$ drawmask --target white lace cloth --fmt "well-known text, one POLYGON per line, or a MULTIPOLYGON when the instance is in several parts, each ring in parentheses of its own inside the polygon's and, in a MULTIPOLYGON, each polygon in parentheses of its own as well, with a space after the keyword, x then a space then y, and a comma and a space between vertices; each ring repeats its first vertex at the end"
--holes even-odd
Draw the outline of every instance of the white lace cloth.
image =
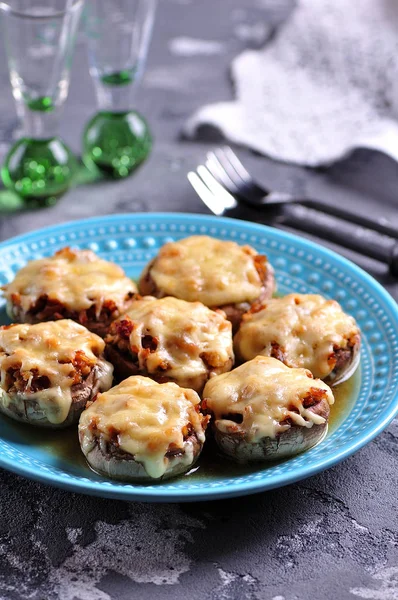
POLYGON ((375 148, 388 154, 398 161, 398 0, 300 0, 290 17, 268 44, 259 51, 246 50, 232 62, 232 72, 236 93, 236 100, 204 106, 186 123, 185 132, 189 137, 195 137, 199 125, 208 124, 217 127, 227 139, 246 146, 279 160, 311 166, 334 162, 357 147, 375 148))

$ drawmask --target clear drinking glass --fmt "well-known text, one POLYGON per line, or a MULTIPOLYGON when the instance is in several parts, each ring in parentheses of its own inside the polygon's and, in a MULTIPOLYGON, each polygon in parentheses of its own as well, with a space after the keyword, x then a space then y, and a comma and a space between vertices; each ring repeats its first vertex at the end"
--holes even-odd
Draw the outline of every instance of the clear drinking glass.
POLYGON ((28 202, 35 201, 46 204, 54 203, 69 187, 76 163, 74 156, 66 145, 57 135, 61 109, 67 96, 73 47, 84 0, 0 0, 0 15, 2 36, 5 42, 11 83, 17 111, 23 126, 23 136, 10 150, 1 171, 2 178, 5 185, 16 192, 28 202))
POLYGON ((87 0, 86 29, 88 40, 90 70, 95 86, 100 111, 87 124, 83 137, 84 159, 87 166, 97 168, 103 173, 116 178, 125 177, 134 171, 149 155, 153 143, 147 122, 134 108, 134 94, 143 71, 150 41, 156 7, 156 0, 87 0))

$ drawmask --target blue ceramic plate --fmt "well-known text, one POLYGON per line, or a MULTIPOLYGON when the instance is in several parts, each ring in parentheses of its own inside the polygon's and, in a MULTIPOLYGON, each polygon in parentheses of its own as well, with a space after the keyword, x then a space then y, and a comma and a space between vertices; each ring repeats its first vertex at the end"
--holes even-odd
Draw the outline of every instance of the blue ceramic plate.
MULTIPOLYGON (((8 283, 27 261, 47 255, 66 245, 82 248, 90 248, 104 258, 120 264, 132 278, 138 278, 142 269, 164 243, 194 234, 205 234, 250 245, 268 256, 276 270, 279 292, 319 293, 338 300, 346 311, 355 317, 364 334, 360 369, 342 392, 337 391, 344 409, 336 413, 326 438, 313 449, 286 461, 269 466, 260 465, 249 469, 235 468, 224 462, 204 464, 193 474, 173 480, 151 485, 124 484, 101 478, 88 469, 79 450, 74 431, 64 433, 39 431, 0 417, 0 466, 27 477, 73 491, 128 500, 163 501, 191 501, 244 495, 285 485, 312 475, 337 463, 357 451, 385 428, 398 411, 398 309, 396 303, 375 280, 353 264, 329 250, 284 232, 258 225, 234 220, 185 214, 163 214, 149 213, 111 216, 73 222, 26 234, 0 245, 0 284, 8 283)), ((0 321, 7 322, 3 301, 0 302, 0 321)))

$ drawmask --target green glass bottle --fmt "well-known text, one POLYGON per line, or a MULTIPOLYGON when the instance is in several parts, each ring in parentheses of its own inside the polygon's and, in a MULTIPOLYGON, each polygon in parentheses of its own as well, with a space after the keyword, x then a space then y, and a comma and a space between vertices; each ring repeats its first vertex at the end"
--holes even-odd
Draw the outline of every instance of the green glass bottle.
POLYGON ((95 86, 99 109, 86 126, 83 137, 83 160, 90 169, 99 171, 103 175, 114 178, 124 178, 133 173, 149 156, 152 146, 152 137, 146 120, 136 109, 133 97, 143 70, 152 30, 156 0, 119 0, 116 17, 114 5, 106 0, 87 0, 87 9, 85 22, 87 35, 90 70, 95 86))
POLYGON ((36 204, 45 206, 54 204, 69 188, 76 168, 76 161, 72 153, 63 141, 57 137, 45 139, 21 138, 8 153, 1 171, 2 179, 6 187, 14 191, 27 203, 32 206, 36 204))
POLYGON ((0 3, 0 23, 7 53, 11 84, 18 114, 23 125, 23 137, 16 142, 9 151, 1 170, 1 176, 5 186, 14 192, 29 206, 53 204, 70 187, 77 165, 77 161, 68 147, 57 135, 61 109, 67 96, 72 55, 77 29, 83 6, 83 0, 66 0, 48 7, 39 2, 32 2, 26 7, 9 6, 8 2, 0 3))
POLYGON ((51 97, 41 97, 26 101, 26 106, 24 124, 26 130, 37 134, 32 137, 24 137, 17 141, 8 152, 1 171, 2 180, 6 187, 14 191, 28 204, 49 205, 54 204, 58 198, 64 194, 70 186, 77 164, 75 157, 65 143, 57 136, 46 136, 45 131, 49 132, 53 129, 54 121, 48 113, 52 112, 54 107, 51 97))
POLYGON ((84 161, 88 168, 97 168, 105 175, 115 178, 127 177, 147 158, 150 153, 152 145, 152 138, 147 124, 144 118, 136 111, 125 111, 121 112, 111 111, 99 111, 86 126, 83 139, 84 153, 84 161))
POLYGON ((32 137, 23 137, 12 146, 7 155, 1 171, 2 180, 6 187, 14 191, 28 204, 49 205, 54 204, 60 196, 64 194, 70 186, 77 164, 75 157, 67 146, 59 137, 54 135, 46 137, 45 132, 50 132, 53 128, 53 120, 49 114, 54 108, 51 97, 41 97, 26 101, 25 121, 24 125, 26 130, 37 134, 32 137))

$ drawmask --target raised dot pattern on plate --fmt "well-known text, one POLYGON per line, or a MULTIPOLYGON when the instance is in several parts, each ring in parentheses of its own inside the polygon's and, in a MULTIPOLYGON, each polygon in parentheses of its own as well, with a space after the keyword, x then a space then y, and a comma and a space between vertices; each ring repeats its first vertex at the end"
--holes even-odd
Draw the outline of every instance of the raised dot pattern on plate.
MULTIPOLYGON (((66 245, 91 248, 105 258, 119 263, 131 277, 137 278, 146 262, 153 257, 164 243, 191 235, 209 235, 252 245, 260 252, 264 252, 275 268, 279 290, 282 294, 297 291, 304 293, 319 293, 338 300, 346 311, 353 315, 364 333, 362 349, 362 386, 354 408, 337 429, 315 448, 284 463, 236 478, 195 480, 191 482, 186 478, 154 485, 130 485, 77 475, 38 459, 22 446, 18 447, 0 438, 0 464, 23 474, 73 489, 121 498, 162 499, 190 499, 240 494, 269 488, 293 481, 335 463, 371 438, 396 413, 398 380, 398 340, 396 328, 397 310, 385 292, 370 278, 351 264, 331 252, 283 232, 244 222, 191 215, 153 214, 111 216, 65 224, 25 235, 0 245, 0 283, 8 282, 18 269, 29 260, 49 254, 66 245)), ((5 301, 0 300, 0 310, 5 301)))

